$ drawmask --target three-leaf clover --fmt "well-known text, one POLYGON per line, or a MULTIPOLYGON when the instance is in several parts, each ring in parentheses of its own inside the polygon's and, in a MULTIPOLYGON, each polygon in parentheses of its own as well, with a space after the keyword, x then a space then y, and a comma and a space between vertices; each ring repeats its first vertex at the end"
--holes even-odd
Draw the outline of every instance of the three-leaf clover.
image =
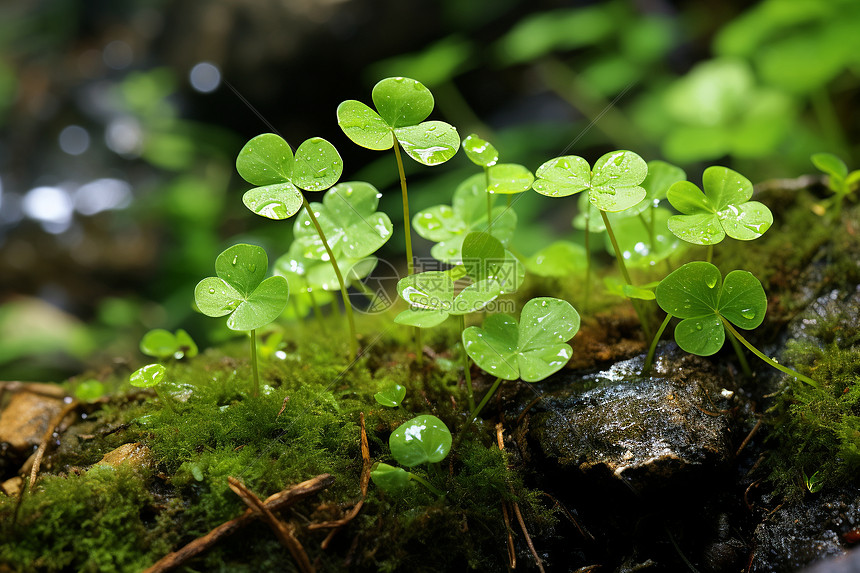
POLYGON ((604 155, 596 161, 592 170, 586 160, 577 156, 563 156, 547 161, 539 167, 536 173, 537 178, 531 187, 538 193, 552 197, 564 197, 587 190, 589 202, 601 211, 612 212, 622 211, 642 201, 646 196, 646 191, 640 186, 647 174, 647 163, 638 155, 629 151, 614 151, 604 155))
POLYGON ((398 294, 411 306, 394 317, 396 323, 425 328, 433 327, 441 323, 451 315, 463 315, 481 310, 501 294, 501 285, 492 278, 478 281, 468 286, 455 295, 453 279, 449 271, 429 271, 408 276, 398 282, 397 286, 398 294))
POLYGON ((273 276, 264 280, 268 267, 268 260, 265 250, 258 246, 246 244, 237 244, 227 249, 217 257, 215 265, 217 277, 208 277, 199 282, 195 289, 195 302, 202 313, 212 317, 228 316, 227 325, 231 330, 252 331, 268 324, 277 318, 285 308, 289 294, 288 282, 282 276, 273 276))
POLYGON ((668 227, 674 235, 690 243, 701 245, 713 245, 722 241, 726 235, 739 240, 752 240, 761 236, 774 223, 771 211, 760 202, 750 201, 754 188, 747 178, 728 168, 713 165, 703 171, 703 191, 690 181, 678 181, 669 188, 667 196, 672 206, 682 214, 669 217, 668 227))
POLYGON ((732 271, 723 279, 718 268, 708 262, 698 261, 685 264, 662 280, 655 290, 656 299, 661 308, 669 314, 682 319, 675 329, 675 338, 678 346, 687 352, 702 356, 710 356, 720 350, 725 342, 726 334, 723 318, 740 328, 750 330, 760 325, 764 319, 767 307, 767 299, 761 283, 750 272, 739 270, 732 271))
MULTIPOLYGON (((412 224, 418 234, 424 238, 438 243, 431 248, 431 254, 435 259, 452 264, 458 264, 461 260, 461 249, 463 240, 468 233, 475 231, 484 231, 488 228, 485 183, 483 174, 475 174, 459 185, 454 194, 452 205, 437 205, 421 211, 414 216, 412 224)), ((513 236, 517 221, 516 212, 503 206, 491 209, 492 233, 505 246, 513 236)), ((491 195, 490 202, 495 201, 495 195, 491 195)))
POLYGON ((166 374, 166 368, 161 364, 154 363, 143 366, 130 375, 129 381, 133 386, 143 388, 153 388, 162 403, 171 411, 175 411, 172 399, 166 394, 162 393, 159 387, 162 383, 166 374))
POLYGON ((820 170, 828 175, 827 182, 828 188, 836 195, 835 202, 834 214, 837 219, 840 215, 841 211, 841 205, 844 197, 860 186, 860 170, 856 170, 849 173, 847 165, 838 157, 829 153, 817 153, 811 156, 812 163, 820 170))
POLYGON ((580 316, 569 302, 549 297, 531 299, 522 309, 519 322, 508 314, 494 314, 486 318, 482 327, 468 327, 461 336, 466 350, 473 361, 485 371, 506 380, 522 379, 527 382, 540 381, 562 368, 572 356, 572 349, 566 342, 572 338, 580 328, 580 316))
MULTIPOLYGON (((345 259, 356 261, 363 259, 377 250, 392 236, 392 223, 386 214, 376 211, 380 195, 371 184, 363 182, 350 182, 339 184, 333 187, 324 195, 322 203, 309 203, 328 241, 329 246, 337 258, 341 272, 345 274, 349 265, 345 259)), ((321 237, 314 227, 307 213, 303 212, 295 219, 294 230, 294 238, 302 247, 301 254, 308 259, 328 260, 328 255, 321 237)))
POLYGON ((412 467, 424 463, 437 463, 444 459, 451 449, 452 439, 449 429, 439 418, 431 415, 419 415, 398 427, 391 435, 389 439, 389 444, 392 455, 397 462, 406 467, 412 467))
POLYGON ((372 91, 372 99, 377 111, 356 100, 348 100, 341 103, 337 110, 338 124, 350 140, 360 146, 374 150, 386 150, 392 148, 396 141, 412 159, 427 166, 437 165, 451 159, 456 153, 460 144, 459 135, 454 127, 442 121, 424 121, 434 109, 434 99, 431 93, 423 84, 411 78, 396 77, 383 79, 375 85, 372 91))
POLYGON ((307 140, 298 147, 294 156, 289 144, 276 134, 268 133, 252 138, 241 150, 236 161, 237 170, 244 180, 256 186, 244 194, 243 203, 254 213, 271 219, 280 220, 288 218, 295 214, 303 206, 303 198, 300 190, 319 191, 327 189, 336 183, 342 174, 343 167, 341 158, 334 146, 323 138, 315 137, 307 140))

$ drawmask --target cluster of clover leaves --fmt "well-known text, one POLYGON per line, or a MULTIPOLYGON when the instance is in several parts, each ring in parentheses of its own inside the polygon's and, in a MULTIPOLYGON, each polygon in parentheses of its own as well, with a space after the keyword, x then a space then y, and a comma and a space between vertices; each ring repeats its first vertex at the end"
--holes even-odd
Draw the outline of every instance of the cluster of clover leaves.
MULTIPOLYGON (((361 147, 379 151, 393 149, 401 186, 408 274, 397 283, 397 293, 408 306, 393 321, 419 329, 434 328, 453 316, 458 320, 469 416, 457 439, 461 439, 505 379, 536 383, 559 371, 572 357, 570 341, 580 328, 580 315, 570 302, 547 296, 525 301, 518 316, 491 312, 493 303, 518 291, 528 271, 538 276, 567 277, 584 269, 587 307, 591 273, 591 235, 606 232, 605 248, 615 256, 623 282, 607 282, 609 290, 630 300, 651 343, 644 370, 649 370, 660 338, 672 319, 679 319, 673 335, 681 349, 702 356, 713 355, 730 339, 746 372, 750 371, 740 345, 772 366, 815 386, 817 382, 779 364, 756 349, 737 331, 755 329, 764 319, 767 303, 761 283, 749 272, 735 269, 724 277, 712 263, 713 247, 727 237, 749 242, 763 235, 774 222, 769 208, 752 199, 752 183, 728 167, 707 167, 702 176, 702 189, 687 180, 683 170, 662 161, 647 162, 630 150, 609 151, 592 165, 582 157, 567 155, 550 159, 533 172, 519 164, 499 163, 499 151, 488 141, 472 133, 462 141, 453 125, 427 119, 435 106, 433 96, 421 82, 407 78, 386 78, 371 90, 375 109, 356 100, 345 101, 337 108, 337 121, 346 136, 361 147), (510 246, 517 224, 513 197, 530 190, 556 199, 579 194, 579 213, 572 225, 584 231, 585 245, 560 240, 525 258, 513 253, 510 246), (429 206, 410 219, 402 152, 424 166, 436 166, 453 158, 460 147, 479 171, 455 188, 452 203, 429 206), (430 254, 448 269, 415 272, 411 228, 433 244, 430 254), (672 256, 685 245, 707 246, 705 261, 690 262, 672 271, 672 256), (472 363, 496 380, 476 405, 471 380, 472 363), (635 285, 628 267, 653 271, 660 263, 671 270, 662 280, 635 285), (648 322, 655 311, 653 300, 667 315, 655 333, 648 322), (505 204, 495 203, 498 195, 507 196, 505 204)), ((390 217, 378 210, 380 194, 369 182, 339 182, 344 167, 334 145, 321 138, 309 138, 294 151, 281 136, 269 132, 251 139, 237 155, 236 170, 251 186, 242 201, 253 213, 277 221, 295 216, 292 245, 276 260, 271 277, 266 250, 256 245, 237 243, 216 257, 215 276, 202 279, 194 291, 197 308, 206 315, 225 318, 228 329, 249 332, 254 395, 259 392, 256 332, 284 314, 290 300, 296 317, 312 312, 321 317, 320 306, 335 302, 331 292, 340 291, 354 358, 358 351, 349 287, 362 288, 362 281, 379 263, 374 254, 392 236, 390 217), (326 192, 320 202, 309 202, 304 193, 326 192)), ((395 492, 415 480, 440 496, 444 493, 420 475, 403 469, 440 463, 456 445, 444 423, 432 415, 420 415, 399 426, 389 437, 390 453, 400 467, 379 462, 372 467, 371 478, 382 489, 395 492)), ((163 360, 195 355, 198 350, 185 332, 156 331, 145 337, 140 349, 163 360)), ((828 174, 838 207, 860 178, 832 156, 817 155, 812 161, 828 174)), ((162 364, 150 364, 132 375, 132 384, 159 390, 167 372, 162 364)), ((406 388, 393 383, 373 395, 378 404, 397 409, 406 396, 406 388)), ((159 394, 167 407, 174 408, 169 396, 159 394)))

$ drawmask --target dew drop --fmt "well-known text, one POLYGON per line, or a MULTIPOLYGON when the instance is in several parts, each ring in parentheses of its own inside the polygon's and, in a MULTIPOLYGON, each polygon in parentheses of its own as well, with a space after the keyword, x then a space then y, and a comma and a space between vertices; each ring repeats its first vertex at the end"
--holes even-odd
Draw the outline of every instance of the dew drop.
POLYGON ((210 294, 214 294, 215 293, 215 289, 213 288, 209 288, 208 291, 210 294))
POLYGON ((541 303, 541 307, 543 307, 543 308, 547 307, 547 301, 542 301, 541 303))
POLYGON ((717 280, 716 277, 712 277, 706 281, 708 288, 714 288, 716 284, 717 280))
POLYGON ((248 269, 251 273, 255 272, 256 268, 256 264, 252 263, 248 265, 248 269))
POLYGON ((695 328, 696 328, 697 331, 701 331, 703 328, 703 327, 701 323, 697 323, 695 328))
POLYGON ((756 315, 754 311, 751 309, 743 309, 741 312, 741 316, 746 319, 750 320, 754 319, 756 315))
POLYGON ((232 261, 232 265, 236 265, 238 260, 238 259, 237 255, 234 255, 234 257, 232 261))

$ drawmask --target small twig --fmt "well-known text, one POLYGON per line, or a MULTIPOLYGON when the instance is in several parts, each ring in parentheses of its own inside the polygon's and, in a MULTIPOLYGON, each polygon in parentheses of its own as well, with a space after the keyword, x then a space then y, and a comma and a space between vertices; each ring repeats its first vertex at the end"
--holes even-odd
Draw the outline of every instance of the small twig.
POLYGON ((750 483, 750 485, 746 488, 744 492, 743 497, 745 504, 750 512, 753 512, 753 507, 749 500, 748 496, 751 489, 759 484, 763 480, 759 479, 750 483))
POLYGON ((518 416, 515 423, 518 427, 526 413, 544 397, 542 396, 538 396, 528 403, 523 410, 518 416))
POLYGON ((31 469, 28 490, 32 491, 35 486, 39 471, 41 462, 46 450, 55 430, 59 427, 66 416, 71 412, 77 408, 80 403, 78 400, 73 400, 62 408, 60 412, 51 420, 42 438, 34 458, 33 465, 31 469))
POLYGON ((753 437, 758 431, 763 423, 762 419, 758 419, 754 426, 742 442, 736 452, 735 455, 736 459, 740 455, 741 451, 746 447, 753 437))
POLYGON ((545 496, 549 498, 553 501, 555 507, 558 507, 574 525, 582 537, 591 541, 595 541, 594 537, 588 530, 584 528, 567 508, 553 496, 546 492, 540 492, 545 496))
MULTIPOLYGON (((502 499, 502 505, 503 517, 505 525, 505 529, 507 534, 507 544, 510 566, 511 570, 516 568, 516 555, 513 540, 509 514, 506 501, 502 499)), ((497 444, 500 450, 504 450, 504 443, 502 435, 502 424, 500 423, 496 425, 497 444)))
POLYGON ((251 509, 262 516, 281 542, 289 551, 302 573, 314 573, 315 569, 303 547, 296 537, 292 526, 278 519, 263 503, 254 493, 249 490, 236 478, 228 477, 229 486, 243 501, 251 509))
POLYGON ((312 530, 332 528, 332 530, 326 537, 321 544, 321 548, 325 550, 329 545, 336 534, 341 528, 353 520, 358 514, 362 507, 366 497, 370 479, 370 471, 372 464, 370 457, 368 440, 366 432, 364 412, 360 412, 360 440, 363 465, 360 481, 361 498, 343 518, 324 522, 310 524, 308 529, 312 530))
MULTIPOLYGON (((205 535, 193 541, 176 551, 168 554, 143 572, 146 573, 159 573, 170 570, 181 565, 188 560, 205 551, 222 539, 234 533, 259 518, 260 514, 248 508, 243 514, 218 526, 205 535)), ((301 500, 330 486, 336 479, 330 474, 321 474, 313 478, 285 489, 267 498, 263 503, 268 510, 275 512, 288 508, 301 500)))
POLYGON ((290 399, 290 396, 285 396, 283 403, 277 415, 276 416, 276 421, 284 411, 290 399))

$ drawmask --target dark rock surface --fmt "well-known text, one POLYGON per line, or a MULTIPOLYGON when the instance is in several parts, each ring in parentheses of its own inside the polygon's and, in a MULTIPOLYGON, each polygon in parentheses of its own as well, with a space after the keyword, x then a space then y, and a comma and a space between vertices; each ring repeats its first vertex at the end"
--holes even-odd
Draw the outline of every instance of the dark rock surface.
MULTIPOLYGON (((754 537, 755 552, 751 572, 787 572, 796 571, 811 563, 830 557, 845 555, 847 548, 842 536, 860 526, 860 492, 855 486, 849 485, 842 489, 808 496, 801 502, 781 507, 764 519, 755 530, 754 537)), ((822 564, 823 570, 830 571, 822 564)))

